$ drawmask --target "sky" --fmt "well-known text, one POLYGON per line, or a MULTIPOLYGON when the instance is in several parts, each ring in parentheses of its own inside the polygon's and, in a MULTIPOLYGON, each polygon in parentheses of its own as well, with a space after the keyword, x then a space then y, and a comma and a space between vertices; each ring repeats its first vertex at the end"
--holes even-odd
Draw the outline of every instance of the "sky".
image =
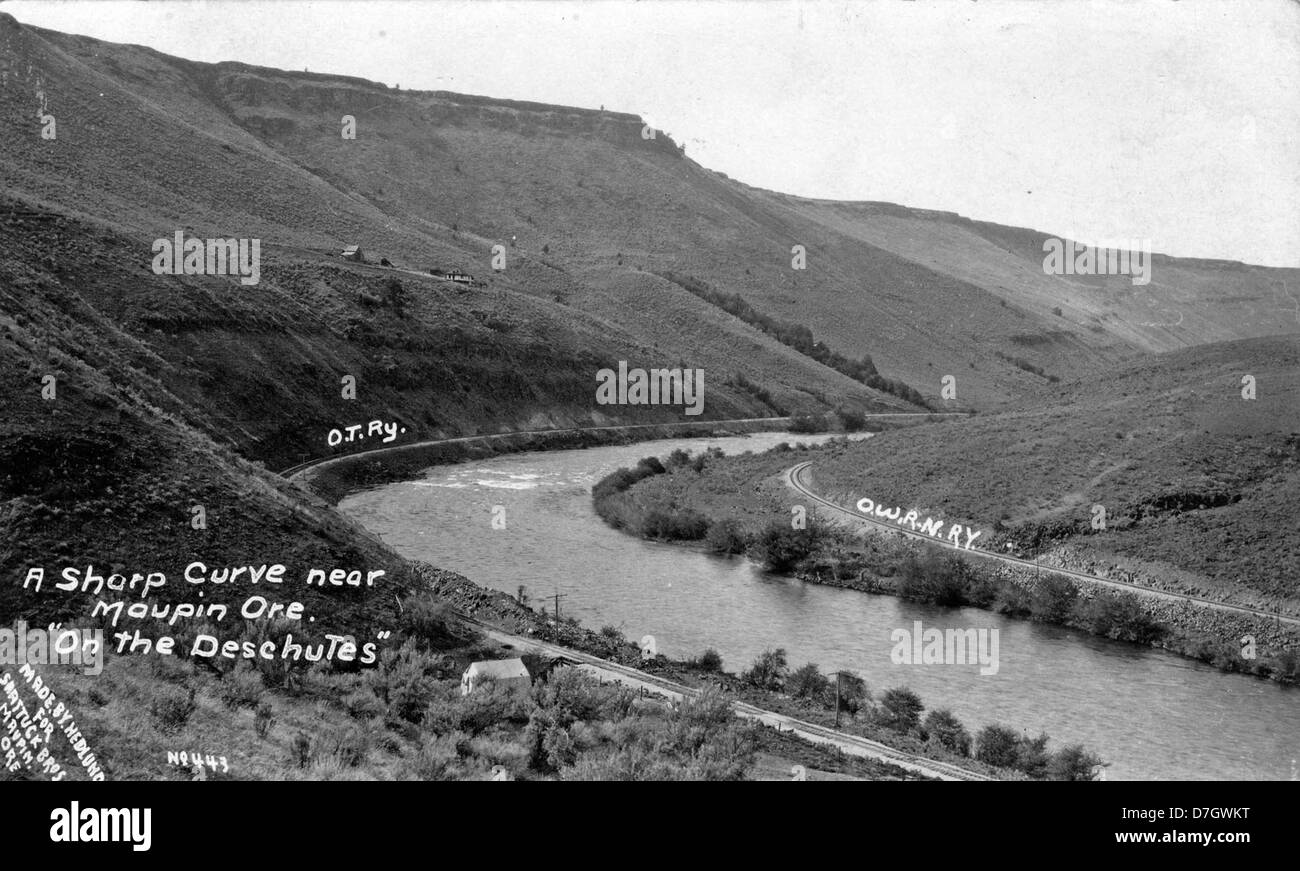
POLYGON ((236 60, 273 67, 357 76, 408 89, 438 90, 632 112, 686 145, 687 157, 751 185, 817 198, 886 201, 1032 228, 1079 240, 1147 240, 1158 253, 1300 267, 1300 4, 1292 0, 978 0, 799 2, 783 0, 578 0, 409 0, 397 2, 219 0, 150 2, 15 0, 0 7, 23 22, 205 61, 236 60))

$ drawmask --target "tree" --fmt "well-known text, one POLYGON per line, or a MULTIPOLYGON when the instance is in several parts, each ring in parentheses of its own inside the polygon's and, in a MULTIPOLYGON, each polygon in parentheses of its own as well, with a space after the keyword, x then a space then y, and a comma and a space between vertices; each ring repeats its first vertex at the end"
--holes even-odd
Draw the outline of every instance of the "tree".
POLYGON ((710 524, 705 539, 707 549, 712 553, 723 554, 739 554, 744 552, 748 542, 740 526, 734 519, 726 518, 710 524))
POLYGON ((1048 766, 1047 775, 1050 780, 1071 781, 1090 781, 1094 779, 1096 769, 1103 764, 1100 757, 1087 751, 1082 745, 1076 744, 1063 747, 1053 754, 1048 766))
POLYGON ((754 686, 764 690, 780 691, 784 688, 789 672, 785 648, 778 648, 774 650, 769 649, 760 654, 749 670, 742 674, 742 679, 754 686))
POLYGON ((823 699, 829 686, 829 679, 821 673, 817 664, 809 663, 792 672, 786 684, 787 693, 797 699, 818 700, 823 699))
POLYGON ((905 686, 886 690, 880 701, 881 706, 880 721, 882 725, 899 732, 908 732, 917 727, 924 706, 917 694, 905 686))
POLYGON ((1050 738, 1043 732, 1037 738, 1031 739, 1025 737, 1019 738, 1015 767, 1031 777, 1037 779, 1041 779, 1047 776, 1050 758, 1046 748, 1050 738))
MULTIPOLYGON (((864 680, 856 672, 846 671, 838 673, 838 690, 840 710, 856 716, 861 709, 871 701, 870 693, 864 680)), ((832 684, 828 688, 829 703, 833 708, 836 686, 832 684)))
POLYGON ((971 736, 957 718, 947 708, 930 712, 925 719, 922 731, 927 739, 932 739, 949 750, 962 756, 968 756, 971 748, 971 736))
POLYGON ((1043 622, 1060 623, 1069 615, 1078 595, 1078 590, 1074 583, 1067 578, 1051 575, 1045 575, 1033 587, 1030 609, 1032 619, 1043 622))
POLYGON ((787 571, 810 554, 816 545, 816 532, 812 523, 805 529, 795 530, 786 521, 778 520, 772 522, 759 536, 758 549, 766 568, 772 571, 787 571))
POLYGON ((385 281, 383 298, 386 305, 392 308, 396 311, 400 312, 405 304, 406 298, 404 289, 400 281, 396 277, 390 276, 385 281))
POLYGON ((1012 768, 1016 766, 1018 737, 1012 729, 997 725, 989 725, 979 732, 976 739, 975 759, 995 767, 1012 768))
POLYGON ((698 659, 698 665, 705 670, 712 672, 721 672, 723 667, 723 661, 721 656, 717 650, 710 647, 705 650, 698 659))

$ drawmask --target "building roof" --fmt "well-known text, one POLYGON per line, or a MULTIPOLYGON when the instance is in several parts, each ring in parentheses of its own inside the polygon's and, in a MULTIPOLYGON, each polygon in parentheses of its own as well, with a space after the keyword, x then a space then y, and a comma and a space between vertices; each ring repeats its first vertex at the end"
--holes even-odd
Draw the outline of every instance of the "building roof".
POLYGON ((500 680, 507 679, 530 678, 529 672, 521 659, 517 658, 510 659, 474 662, 467 668, 465 675, 471 677, 486 678, 500 680))
POLYGON ((344 253, 355 253, 360 250, 359 246, 355 245, 351 245, 344 248, 344 253))

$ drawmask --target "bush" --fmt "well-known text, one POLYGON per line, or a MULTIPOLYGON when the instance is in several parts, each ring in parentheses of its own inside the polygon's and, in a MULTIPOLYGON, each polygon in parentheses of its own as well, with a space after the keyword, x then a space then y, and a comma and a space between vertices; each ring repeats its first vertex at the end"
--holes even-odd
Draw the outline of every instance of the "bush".
POLYGON ((1023 616, 1030 613, 1032 598, 1028 590, 1013 582, 1007 582, 998 589, 993 602, 993 609, 998 613, 1010 616, 1023 616))
POLYGON ((1014 768, 1016 763, 1019 737, 1012 729, 996 725, 988 725, 977 734, 975 758, 979 761, 995 767, 1014 768))
POLYGON ((402 601, 401 612, 398 619, 398 628, 409 638, 414 639, 418 650, 447 650, 458 646, 463 642, 454 630, 454 619, 446 605, 426 593, 411 596, 402 601))
POLYGON ((359 724, 351 727, 335 739, 333 751, 331 755, 339 761, 342 766, 351 768, 360 766, 366 759, 373 743, 371 730, 363 725, 359 724))
POLYGON ((717 650, 710 647, 705 650, 698 659, 698 664, 702 669, 719 674, 723 669, 723 661, 721 656, 717 650))
POLYGON ((959 556, 946 557, 928 548, 920 559, 909 552, 899 569, 897 587, 898 593, 901 597, 948 606, 966 605, 966 592, 968 581, 972 574, 967 563, 959 556))
POLYGON ((1030 617, 1035 621, 1055 623, 1063 623, 1071 611, 1079 592, 1074 583, 1067 578, 1054 575, 1044 575, 1034 586, 1030 601, 1030 617))
POLYGON ((386 305, 400 312, 406 301, 406 293, 400 281, 395 276, 390 276, 384 281, 383 295, 383 299, 386 305))
POLYGON ((880 724, 892 730, 905 733, 913 730, 919 725, 921 711, 925 708, 917 694, 905 686, 886 690, 881 697, 878 717, 880 724))
POLYGON ((808 700, 822 700, 829 687, 829 681, 827 677, 821 674, 817 664, 809 663, 791 673, 786 683, 786 692, 794 698, 808 700))
POLYGON ((543 737, 541 750, 545 753, 548 766, 553 770, 559 770, 574 763, 577 755, 573 741, 568 731, 558 725, 554 725, 547 730, 543 737))
POLYGON ((863 412, 845 408, 841 408, 836 410, 836 414, 840 421, 841 425, 846 432, 857 432, 865 429, 867 424, 866 416, 863 412))
POLYGON ((256 707, 264 691, 264 683, 261 674, 245 663, 241 662, 223 676, 217 687, 217 695, 226 706, 233 709, 256 707))
POLYGON ((775 520, 768 525, 760 535, 754 546, 767 570, 781 572, 788 571, 812 552, 816 545, 814 528, 794 529, 784 520, 775 520))
POLYGON ((1037 738, 1031 739, 1023 737, 1019 739, 1015 767, 1032 778, 1041 779, 1047 775, 1050 757, 1046 749, 1049 739, 1046 734, 1040 734, 1037 738))
POLYGON ((268 735, 275 721, 272 708, 270 704, 266 702, 258 704, 254 714, 254 726, 256 735, 261 739, 265 739, 268 735))
POLYGON ((744 553, 749 543, 747 538, 738 522, 731 518, 728 518, 711 523, 705 536, 705 545, 707 550, 713 553, 730 555, 744 553))
POLYGON ((760 689, 779 692, 783 690, 789 673, 786 652, 784 648, 766 650, 757 657, 750 669, 741 674, 742 680, 760 689))
POLYGON ((1094 779, 1094 772, 1103 763, 1100 757, 1085 750, 1084 746, 1075 744, 1064 747, 1052 755, 1047 771, 1048 779, 1060 781, 1090 781, 1094 779))
POLYGON ((534 698, 539 706, 549 710, 559 724, 566 727, 577 721, 619 720, 625 717, 630 709, 634 695, 631 690, 620 686, 605 686, 589 673, 573 668, 563 668, 554 673, 549 681, 535 689, 534 698))
POLYGON ((641 524, 641 533, 644 537, 662 540, 698 540, 704 538, 709 528, 709 521, 699 512, 689 509, 675 513, 659 509, 650 509, 645 515, 641 524))
POLYGON ((150 702, 148 710, 157 728, 164 733, 173 733, 183 728, 196 708, 194 689, 183 690, 172 686, 162 686, 155 692, 150 702))
POLYGON ((348 694, 343 700, 343 706, 352 718, 367 720, 384 715, 386 711, 384 703, 377 698, 372 691, 364 689, 348 694))
POLYGON ((294 760, 299 768, 307 768, 311 763, 314 756, 310 739, 306 733, 299 731, 295 736, 292 746, 294 756, 294 760))
POLYGON ((790 432, 803 433, 819 433, 824 432, 829 428, 826 419, 819 415, 801 414, 793 417, 789 426, 790 432))
POLYGON ((935 741, 952 752, 962 756, 968 756, 971 748, 971 736, 957 718, 947 709, 931 711, 927 716, 922 729, 924 737, 935 741))
MULTIPOLYGON (((860 676, 853 672, 839 672, 838 679, 839 706, 841 710, 856 716, 861 709, 870 703, 871 697, 865 682, 860 676)), ((829 688, 828 693, 835 693, 835 688, 829 688)))

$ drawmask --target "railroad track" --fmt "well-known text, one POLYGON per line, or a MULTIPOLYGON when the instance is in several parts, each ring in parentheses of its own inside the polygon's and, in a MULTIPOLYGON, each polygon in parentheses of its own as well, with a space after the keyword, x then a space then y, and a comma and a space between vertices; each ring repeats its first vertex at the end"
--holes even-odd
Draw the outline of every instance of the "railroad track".
MULTIPOLYGON (((999 778, 966 769, 954 764, 915 755, 863 737, 842 732, 788 715, 760 708, 746 702, 732 701, 732 707, 738 716, 796 734, 812 742, 834 746, 849 754, 891 763, 904 769, 946 781, 993 781, 999 778)), ((582 652, 527 637, 510 634, 480 620, 457 612, 461 619, 480 628, 490 637, 513 648, 527 650, 547 655, 567 657, 634 688, 643 686, 670 699, 695 698, 701 691, 676 682, 582 652)))
POLYGON ((818 504, 868 525, 916 539, 969 556, 996 561, 1045 573, 1066 576, 1145 596, 1178 602, 1190 603, 1212 609, 1263 618, 1294 626, 1300 626, 1300 619, 1269 611, 1224 603, 1189 594, 1171 593, 1138 584, 1095 576, 1069 569, 1041 565, 1033 561, 985 550, 969 549, 904 528, 894 523, 883 522, 866 516, 857 510, 841 506, 813 492, 805 483, 804 476, 813 461, 806 461, 784 471, 786 484, 802 496, 818 504))

